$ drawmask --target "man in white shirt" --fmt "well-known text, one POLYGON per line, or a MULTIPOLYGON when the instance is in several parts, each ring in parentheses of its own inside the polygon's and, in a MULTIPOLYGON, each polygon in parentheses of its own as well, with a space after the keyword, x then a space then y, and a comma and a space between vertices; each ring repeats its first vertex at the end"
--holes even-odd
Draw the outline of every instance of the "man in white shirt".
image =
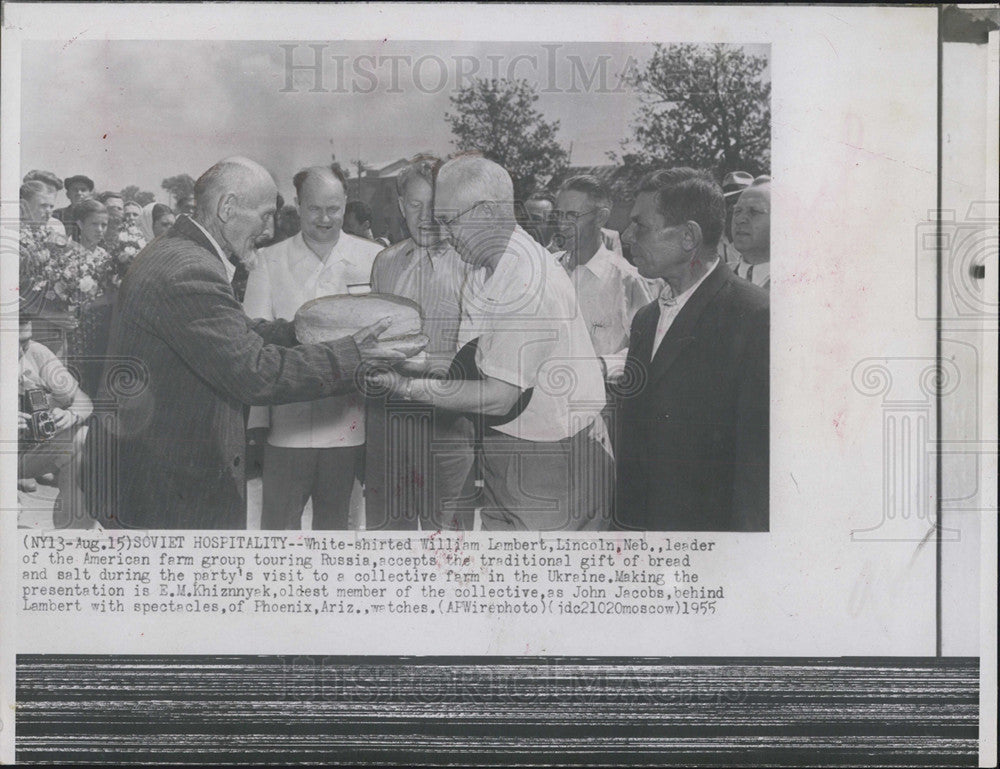
POLYGON ((737 275, 769 291, 770 284, 770 181, 765 177, 760 177, 741 194, 733 212, 732 226, 734 242, 741 255, 740 261, 735 269, 737 275))
POLYGON ((581 311, 607 381, 615 381, 623 374, 631 322, 638 309, 650 302, 655 295, 650 282, 640 276, 636 268, 605 246, 601 230, 611 212, 611 197, 605 186, 595 176, 579 175, 566 180, 558 193, 553 218, 557 226, 552 245, 564 251, 560 261, 570 275, 581 311))
MULTIPOLYGON (((262 529, 300 529, 303 508, 311 496, 314 530, 347 529, 352 488, 363 467, 365 427, 363 398, 357 392, 298 403, 251 408, 248 421, 249 441, 261 443, 266 435, 263 475, 262 529)), ((347 194, 345 181, 337 168, 316 166, 301 171, 293 177, 302 229, 297 235, 260 251, 260 264, 250 272, 243 308, 249 317, 292 320, 299 306, 316 297, 348 293, 348 285, 368 283, 379 245, 341 231, 347 194)))
POLYGON ((445 386, 431 379, 407 379, 391 372, 387 377, 389 390, 407 399, 448 410, 480 415, 479 468, 483 482, 481 509, 482 528, 492 530, 596 530, 608 528, 614 469, 601 411, 606 403, 601 371, 570 280, 554 258, 515 222, 512 181, 505 169, 481 157, 461 156, 446 163, 438 173, 434 214, 462 259, 478 270, 467 280, 462 299, 463 322, 451 381, 445 386))

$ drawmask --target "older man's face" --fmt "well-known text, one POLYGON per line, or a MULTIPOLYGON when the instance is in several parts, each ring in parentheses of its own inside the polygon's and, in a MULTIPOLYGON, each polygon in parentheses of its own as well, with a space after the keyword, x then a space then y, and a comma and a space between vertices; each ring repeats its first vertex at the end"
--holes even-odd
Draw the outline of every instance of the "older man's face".
POLYGON ((335 177, 312 173, 304 181, 300 195, 296 200, 300 216, 301 232, 307 240, 315 243, 328 244, 337 243, 344 223, 344 209, 346 205, 346 192, 340 182, 335 177))
POLYGON ((733 244, 743 257, 753 264, 769 261, 770 243, 770 185, 763 185, 749 188, 741 194, 733 212, 732 224, 733 244))
POLYGON ((485 230, 485 224, 481 218, 477 219, 478 209, 476 204, 481 202, 474 199, 464 190, 458 189, 456 185, 447 181, 439 183, 435 192, 434 203, 434 217, 442 233, 456 250, 464 261, 471 264, 477 264, 477 251, 476 244, 481 241, 485 230))
POLYGON ((260 184, 245 193, 242 199, 238 199, 228 220, 222 223, 223 235, 235 255, 248 268, 253 266, 256 260, 256 245, 259 240, 273 234, 273 219, 276 208, 277 190, 273 182, 260 184))

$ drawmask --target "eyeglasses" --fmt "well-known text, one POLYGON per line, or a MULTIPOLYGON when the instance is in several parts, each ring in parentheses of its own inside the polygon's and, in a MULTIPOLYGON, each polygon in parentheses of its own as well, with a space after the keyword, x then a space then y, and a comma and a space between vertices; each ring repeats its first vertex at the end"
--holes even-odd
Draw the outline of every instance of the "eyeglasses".
POLYGON ((602 207, 596 207, 583 212, 567 211, 554 211, 549 214, 549 220, 556 223, 574 223, 587 216, 599 210, 602 207))
POLYGON ((434 223, 440 227, 450 230, 455 223, 463 216, 470 212, 479 206, 487 202, 486 200, 480 200, 478 201, 456 215, 450 218, 446 218, 435 216, 433 219, 434 223))

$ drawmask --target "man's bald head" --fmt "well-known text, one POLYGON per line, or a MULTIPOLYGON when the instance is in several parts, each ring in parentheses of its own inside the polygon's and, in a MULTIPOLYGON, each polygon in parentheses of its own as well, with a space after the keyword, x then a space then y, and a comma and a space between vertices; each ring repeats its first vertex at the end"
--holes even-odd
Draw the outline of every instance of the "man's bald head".
POLYGON ((194 193, 198 218, 203 224, 202 216, 210 217, 215 214, 220 200, 228 195, 235 195, 237 201, 244 205, 252 205, 262 196, 268 195, 276 199, 277 189, 272 176, 264 167, 254 161, 242 156, 234 156, 220 161, 203 173, 195 183, 194 193))
POLYGON ((276 203, 277 189, 273 178, 263 166, 245 157, 236 156, 218 162, 199 177, 194 186, 196 206, 195 219, 208 230, 224 250, 240 259, 247 267, 252 267, 255 261, 255 243, 271 231, 276 203))

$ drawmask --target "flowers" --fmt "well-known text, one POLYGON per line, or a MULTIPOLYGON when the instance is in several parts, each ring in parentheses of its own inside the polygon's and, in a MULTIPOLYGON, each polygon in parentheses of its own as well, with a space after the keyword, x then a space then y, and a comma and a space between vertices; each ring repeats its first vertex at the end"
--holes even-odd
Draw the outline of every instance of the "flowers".
POLYGON ((100 246, 89 252, 79 244, 60 235, 51 233, 44 227, 24 226, 20 233, 20 291, 24 299, 36 304, 36 309, 76 313, 82 305, 95 299, 114 286, 111 258, 100 246))
POLYGON ((137 254, 145 247, 146 241, 141 231, 134 224, 125 224, 118 232, 117 240, 110 249, 112 261, 112 282, 115 287, 119 285, 128 267, 137 254))

